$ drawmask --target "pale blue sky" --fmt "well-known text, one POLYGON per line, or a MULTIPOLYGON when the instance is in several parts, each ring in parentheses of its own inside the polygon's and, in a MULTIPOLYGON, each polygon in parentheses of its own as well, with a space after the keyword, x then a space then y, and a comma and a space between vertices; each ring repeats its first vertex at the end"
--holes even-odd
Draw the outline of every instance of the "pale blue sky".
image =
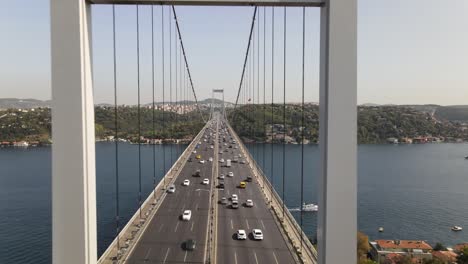
MULTIPOLYGON (((438 0, 359 0, 358 34, 358 103, 378 103, 415 104, 434 103, 446 105, 455 104, 468 104, 468 0, 446 0, 443 4, 438 0)), ((252 12, 251 8, 185 7, 177 7, 185 44, 197 94, 201 98, 209 97, 212 88, 225 88, 227 99, 233 101, 237 91, 252 12)), ((0 43, 0 98, 8 97, 50 99, 50 53, 49 0, 18 0, 5 2, 0 10, 0 32, 2 36, 0 43)), ((119 93, 121 103, 136 104, 135 11, 135 7, 119 6, 117 10, 118 65, 119 93)), ((95 6, 93 10, 93 29, 96 102, 110 102, 112 98, 112 59, 111 6, 95 6)), ((297 9, 288 9, 287 101, 296 101, 300 100, 301 11, 297 9)), ((318 101, 318 46, 319 14, 318 9, 307 9, 307 49, 306 54, 307 84, 306 101, 318 101)), ((150 24, 150 7, 142 6, 140 10, 141 28, 141 76, 142 102, 149 102, 151 93, 150 24)), ((275 63, 275 100, 282 101, 282 21, 283 9, 278 7, 275 11, 276 22, 275 63)), ((160 6, 155 9, 156 43, 156 89, 160 88, 161 66, 160 61, 160 6)), ((270 62, 267 58, 267 90, 271 91, 270 62)), ((267 16, 269 22, 272 9, 268 9, 267 16)), ((268 41, 267 52, 271 52, 268 41)), ((168 21, 166 6, 166 26, 168 21)), ((267 101, 271 94, 267 92, 267 101)), ((268 23, 267 32, 271 30, 268 23)))

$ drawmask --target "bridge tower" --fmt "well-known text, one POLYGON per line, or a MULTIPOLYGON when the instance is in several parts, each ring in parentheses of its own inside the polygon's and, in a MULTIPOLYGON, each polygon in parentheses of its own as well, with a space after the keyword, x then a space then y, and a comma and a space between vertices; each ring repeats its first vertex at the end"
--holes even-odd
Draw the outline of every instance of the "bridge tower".
POLYGON ((214 97, 216 93, 221 93, 222 95, 222 113, 224 117, 226 117, 225 112, 225 108, 224 93, 224 89, 213 89, 211 99, 212 97, 211 106, 211 116, 213 116, 214 106, 214 97))
POLYGON ((219 6, 308 6, 321 8, 320 65, 320 161, 321 169, 319 185, 318 257, 320 264, 348 263, 356 258, 357 206, 357 7, 357 0, 173 0, 169 2, 152 0, 50 0, 51 27, 52 117, 52 245, 53 264, 95 264, 97 259, 95 141, 91 33, 91 4, 98 4, 210 5, 219 6))

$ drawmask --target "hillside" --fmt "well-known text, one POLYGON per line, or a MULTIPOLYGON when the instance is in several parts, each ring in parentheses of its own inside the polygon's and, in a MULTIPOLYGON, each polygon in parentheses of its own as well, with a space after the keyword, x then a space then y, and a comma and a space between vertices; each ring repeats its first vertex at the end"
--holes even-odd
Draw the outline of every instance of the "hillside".
POLYGON ((42 107, 50 107, 51 103, 51 101, 49 100, 45 101, 34 99, 27 99, 7 98, 0 98, 0 109, 11 109, 9 108, 18 109, 26 109, 42 107))
MULTIPOLYGON (((423 111, 418 111, 411 107, 393 106, 360 106, 358 109, 358 143, 382 143, 386 142, 388 138, 412 138, 432 136, 437 137, 468 140, 468 130, 464 130, 464 127, 455 122, 447 121, 441 121, 433 118, 431 114, 423 111)), ((259 141, 271 141, 271 132, 273 129, 273 141, 278 142, 283 140, 282 136, 284 131, 283 126, 283 110, 282 105, 266 106, 257 105, 253 106, 243 106, 239 108, 234 112, 230 110, 229 115, 231 123, 239 135, 250 140, 259 141), (267 125, 263 127, 263 121, 264 109, 266 109, 265 116, 267 125), (273 122, 273 128, 270 127, 273 122)), ((288 141, 292 143, 301 141, 302 130, 301 123, 301 110, 299 105, 287 105, 286 110, 286 135, 291 138, 288 141)), ((305 106, 305 120, 304 131, 305 139, 315 144, 318 140, 318 131, 319 125, 318 119, 319 111, 318 106, 309 104, 305 106)))
POLYGON ((435 116, 440 119, 444 119, 446 120, 463 122, 468 123, 468 105, 463 105, 461 106, 441 106, 437 108, 435 112, 435 116))
MULTIPOLYGON (((46 144, 50 140, 51 124, 50 108, 38 108, 36 109, 18 109, 0 110, 0 141, 38 141, 46 144)), ((155 111, 155 132, 156 138, 182 138, 194 136, 201 128, 203 124, 198 112, 191 112, 184 115, 169 112, 155 111)), ((118 108, 119 138, 137 140, 138 130, 138 107, 123 106, 118 108)), ((95 118, 96 138, 103 138, 107 136, 113 136, 115 128, 114 121, 114 107, 97 106, 95 109, 95 118)), ((141 108, 141 132, 142 136, 150 138, 153 136, 153 112, 147 108, 141 108)))

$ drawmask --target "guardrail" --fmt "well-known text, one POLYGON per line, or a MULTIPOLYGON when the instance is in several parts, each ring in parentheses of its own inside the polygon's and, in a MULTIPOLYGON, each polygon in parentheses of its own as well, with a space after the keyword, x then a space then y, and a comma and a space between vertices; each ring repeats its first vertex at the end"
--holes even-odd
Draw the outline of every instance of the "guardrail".
POLYGON ((136 245, 162 203, 166 195, 166 185, 173 183, 176 179, 191 153, 195 148, 197 144, 203 135, 209 123, 207 122, 190 144, 168 171, 164 177, 160 181, 156 187, 148 196, 141 207, 141 215, 144 216, 140 218, 140 209, 136 211, 136 212, 132 217, 98 260, 98 264, 111 264, 125 263, 128 258, 132 253, 136 245), (164 179, 169 179, 170 181, 165 183, 164 179))
POLYGON ((207 248, 207 252, 208 258, 205 263, 216 263, 217 257, 217 252, 216 248, 217 244, 217 215, 218 209, 217 211, 218 201, 218 192, 216 188, 216 181, 218 173, 218 151, 219 145, 218 141, 219 135, 218 131, 219 127, 219 120, 216 127, 216 137, 214 141, 215 142, 214 146, 213 165, 212 173, 211 196, 210 207, 209 230, 209 235, 207 248))
MULTIPOLYGON (((228 123, 227 125, 231 132, 235 137, 239 144, 240 148, 248 160, 251 168, 256 175, 263 183, 263 188, 266 182, 267 187, 272 195, 271 200, 272 203, 271 208, 280 223, 288 238, 293 246, 295 251, 302 263, 317 263, 317 251, 287 208, 283 211, 283 204, 282 200, 258 164, 247 149, 237 134, 236 134, 231 126, 228 123), (287 232, 289 225, 291 230, 293 234, 291 232, 287 232), (304 247, 305 252, 301 251, 304 247), (285 217, 283 219, 283 212, 285 217), (302 242, 302 249, 301 246, 301 240, 302 242)), ((268 197, 264 190, 265 196, 268 202, 268 197)))

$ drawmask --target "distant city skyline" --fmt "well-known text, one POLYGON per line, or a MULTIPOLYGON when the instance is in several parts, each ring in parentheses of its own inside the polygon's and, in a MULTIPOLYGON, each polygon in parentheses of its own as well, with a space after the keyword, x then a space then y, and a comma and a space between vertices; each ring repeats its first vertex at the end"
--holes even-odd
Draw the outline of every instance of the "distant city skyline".
MULTIPOLYGON (((450 4, 442 5, 436 0, 391 1, 377 0, 360 0, 358 22, 358 103, 393 104, 424 104, 459 105, 468 104, 468 35, 465 31, 468 27, 468 2, 463 0, 452 0, 450 4)), ((197 95, 201 99, 210 98, 212 89, 224 88, 226 101, 235 102, 253 8, 241 7, 232 8, 218 7, 176 7, 197 95)), ((6 41, 0 42, 0 98, 34 98, 44 100, 50 99, 50 51, 49 0, 22 0, 7 3, 0 11, 0 29, 6 41)), ((110 6, 94 6, 93 11, 93 47, 95 103, 113 103, 112 62, 112 19, 110 6)), ((121 104, 136 104, 135 7, 117 6, 118 90, 121 104)), ((287 44, 287 102, 300 102, 301 30, 301 9, 291 7, 288 11, 287 44)), ((307 8, 306 102, 318 102, 319 24, 319 10, 307 8)), ((141 79, 142 103, 151 102, 151 56, 150 6, 140 6, 141 79)), ((275 8, 275 101, 282 102, 283 66, 282 40, 283 32, 283 8, 275 8)), ((161 85, 160 44, 160 6, 155 6, 156 91, 159 95, 161 85)), ((270 102, 271 82, 269 58, 267 58, 266 101, 270 102)), ((168 23, 168 7, 164 9, 166 27, 168 23)), ((267 22, 271 20, 271 8, 267 8, 267 22)), ((267 55, 271 51, 267 38, 267 55)), ((169 91, 167 90, 165 101, 169 101, 169 91)), ((166 89, 170 86, 166 75, 166 89)), ((271 25, 266 24, 268 33, 271 25)), ((260 17, 264 16, 262 7, 260 17)))

